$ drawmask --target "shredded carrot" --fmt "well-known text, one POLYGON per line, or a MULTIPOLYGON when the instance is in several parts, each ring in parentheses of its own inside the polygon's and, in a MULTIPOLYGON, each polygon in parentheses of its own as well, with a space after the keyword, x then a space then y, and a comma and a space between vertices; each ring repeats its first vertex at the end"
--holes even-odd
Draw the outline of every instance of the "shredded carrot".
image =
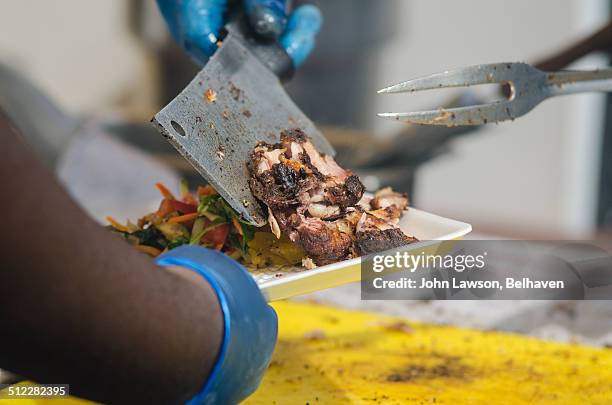
POLYGON ((239 235, 244 236, 243 233, 242 227, 241 227, 239 222, 236 217, 233 217, 232 219, 232 223, 239 234, 239 235))
POLYGON ((109 216, 107 216, 106 219, 111 225, 112 227, 121 232, 128 232, 128 228, 125 226, 117 222, 113 217, 109 216))
POLYGON ((160 204, 160 205, 156 213, 156 216, 161 219, 165 218, 166 216, 175 211, 175 209, 170 199, 164 198, 160 204))
POLYGON ((168 220, 168 223, 174 224, 177 223, 187 222, 193 220, 194 220, 198 217, 198 213, 196 212, 197 213, 192 213, 180 216, 173 217, 168 220))
POLYGON ((210 185, 207 185, 203 187, 202 186, 198 186, 197 193, 197 195, 201 197, 204 196, 215 194, 216 194, 216 190, 210 185))
POLYGON ((159 183, 155 183, 156 188, 159 190, 163 197, 171 200, 175 200, 175 198, 168 188, 166 188, 163 184, 158 182, 159 183))
POLYGON ((141 251, 141 252, 146 253, 154 257, 155 257, 159 256, 162 252, 162 251, 154 247, 145 245, 137 245, 136 248, 141 251))
POLYGON ((195 199, 192 194, 193 193, 187 192, 189 193, 184 193, 182 196, 183 202, 187 203, 188 204, 196 205, 197 207, 197 203, 195 199))

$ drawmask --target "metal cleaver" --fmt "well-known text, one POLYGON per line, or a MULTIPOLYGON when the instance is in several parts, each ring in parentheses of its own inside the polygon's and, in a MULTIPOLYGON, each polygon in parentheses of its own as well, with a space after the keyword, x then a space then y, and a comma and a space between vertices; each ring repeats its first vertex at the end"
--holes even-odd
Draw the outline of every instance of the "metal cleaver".
POLYGON ((246 165, 251 152, 258 142, 277 143, 280 138, 280 132, 287 129, 299 128, 310 137, 319 151, 333 156, 336 152, 315 126, 293 102, 284 90, 280 79, 290 78, 294 69, 291 60, 275 40, 266 42, 255 38, 244 19, 237 19, 225 26, 226 34, 218 49, 205 66, 179 95, 153 118, 153 122, 168 140, 244 219, 260 227, 268 222, 260 204, 252 195, 248 185, 249 173, 246 165))

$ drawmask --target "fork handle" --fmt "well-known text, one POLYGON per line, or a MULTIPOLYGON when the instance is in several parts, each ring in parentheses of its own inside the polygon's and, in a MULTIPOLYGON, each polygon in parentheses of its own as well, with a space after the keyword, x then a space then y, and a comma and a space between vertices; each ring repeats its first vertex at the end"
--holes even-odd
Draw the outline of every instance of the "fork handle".
POLYGON ((547 82, 549 93, 554 96, 590 92, 612 92, 612 69, 603 69, 605 70, 585 71, 563 71, 546 73, 547 77, 547 82))
POLYGON ((575 61, 593 52, 608 51, 612 50, 612 20, 590 36, 581 40, 570 47, 565 49, 559 53, 542 61, 538 62, 535 66, 539 69, 545 71, 557 71, 565 67, 575 61))

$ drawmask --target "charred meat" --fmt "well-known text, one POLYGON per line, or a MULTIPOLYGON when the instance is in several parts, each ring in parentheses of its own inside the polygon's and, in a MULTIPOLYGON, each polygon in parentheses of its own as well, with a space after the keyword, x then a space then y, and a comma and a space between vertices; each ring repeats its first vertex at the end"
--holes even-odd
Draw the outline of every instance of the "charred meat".
POLYGON ((259 143, 255 148, 248 165, 251 176, 250 187, 255 197, 268 207, 270 227, 279 238, 281 231, 287 234, 290 240, 299 244, 317 266, 401 246, 416 240, 406 235, 397 227, 402 211, 407 208, 408 201, 406 196, 387 189, 379 190, 371 201, 363 201, 364 187, 357 176, 339 166, 331 156, 320 154, 301 129, 282 131, 280 143, 274 144, 259 143))

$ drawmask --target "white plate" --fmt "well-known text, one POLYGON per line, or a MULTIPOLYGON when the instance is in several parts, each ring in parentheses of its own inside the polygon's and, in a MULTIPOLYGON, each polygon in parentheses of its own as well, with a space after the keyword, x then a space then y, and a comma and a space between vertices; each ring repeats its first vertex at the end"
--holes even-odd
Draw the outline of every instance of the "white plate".
MULTIPOLYGON (((344 284, 359 281, 361 277, 360 259, 357 258, 323 266, 310 270, 280 272, 255 274, 256 279, 264 295, 268 301, 274 301, 333 287, 344 284)), ((399 223, 400 228, 408 235, 413 235, 421 241, 451 240, 460 238, 472 231, 472 225, 443 217, 413 208, 409 208, 403 215, 399 223)), ((407 251, 423 248, 423 243, 414 243, 400 249, 407 251)))

